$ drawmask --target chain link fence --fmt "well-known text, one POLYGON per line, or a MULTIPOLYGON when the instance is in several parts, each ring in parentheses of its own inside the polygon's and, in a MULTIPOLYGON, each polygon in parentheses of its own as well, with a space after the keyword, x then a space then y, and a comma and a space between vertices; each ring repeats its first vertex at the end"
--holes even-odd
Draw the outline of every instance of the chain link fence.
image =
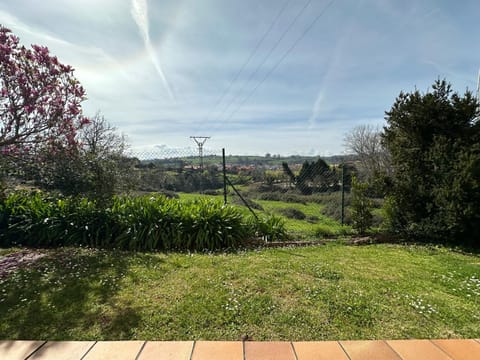
MULTIPOLYGON (((211 197, 227 203, 241 206, 258 216, 272 214, 286 218, 292 231, 302 232, 306 229, 314 229, 324 224, 349 224, 350 220, 346 209, 349 205, 351 177, 354 170, 353 162, 345 162, 345 157, 334 157, 326 158, 299 156, 282 157, 278 155, 254 156, 225 155, 223 150, 203 148, 201 157, 198 148, 177 148, 158 147, 146 150, 130 150, 119 157, 94 160, 86 159, 83 167, 68 162, 64 167, 61 162, 55 163, 52 172, 63 181, 58 181, 48 189, 65 191, 57 187, 65 180, 69 180, 69 186, 77 186, 78 181, 84 181, 92 176, 91 182, 85 182, 84 187, 90 191, 90 196, 97 198, 101 194, 111 185, 114 193, 128 193, 134 195, 160 193, 170 197, 193 199, 197 197, 211 197)), ((24 188, 29 186, 42 188, 42 184, 36 180, 36 172, 27 167, 9 167, 8 178, 15 180, 13 184, 24 188)))
POLYGON ((352 164, 344 164, 341 158, 333 159, 337 162, 329 163, 320 158, 293 157, 261 158, 248 164, 238 165, 226 158, 226 169, 228 184, 235 190, 227 192, 229 201, 240 205, 244 204, 254 210, 272 213, 296 221, 298 226, 301 227, 301 222, 309 223, 313 229, 316 224, 322 223, 325 217, 347 225, 350 221, 346 208, 349 204, 352 172, 354 168, 352 164))
POLYGON ((222 150, 202 149, 204 155, 200 158, 198 148, 173 149, 161 147, 152 150, 144 151, 130 151, 129 157, 135 159, 136 164, 133 169, 136 181, 131 190, 140 194, 155 192, 162 193, 168 196, 182 196, 186 198, 193 198, 197 196, 215 197, 227 203, 243 206, 256 215, 267 213, 284 217, 313 228, 327 218, 336 222, 348 224, 350 220, 345 209, 348 205, 353 164, 345 163, 343 157, 331 157, 328 162, 320 158, 296 156, 285 157, 277 156, 247 156, 223 155, 222 150))
POLYGON ((204 150, 201 158, 197 150, 191 148, 177 149, 161 148, 145 151, 130 151, 127 155, 135 160, 135 165, 132 171, 134 171, 135 182, 132 187, 132 191, 143 192, 159 192, 167 194, 182 193, 192 193, 216 195, 221 194, 223 187, 221 150, 204 150))

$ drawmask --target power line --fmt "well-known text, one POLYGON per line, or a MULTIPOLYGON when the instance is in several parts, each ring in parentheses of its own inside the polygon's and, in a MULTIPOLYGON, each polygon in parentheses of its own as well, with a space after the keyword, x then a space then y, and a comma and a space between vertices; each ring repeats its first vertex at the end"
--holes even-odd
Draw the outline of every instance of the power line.
POLYGON ((232 98, 228 104, 223 110, 217 118, 217 121, 221 117, 240 96, 241 93, 263 66, 271 55, 276 49, 280 43, 295 24, 299 18, 310 4, 313 0, 308 0, 301 9, 279 38, 271 48, 262 61, 257 67, 251 74, 248 79, 237 93, 238 95, 232 98))
POLYGON ((219 98, 214 106, 205 119, 205 121, 208 121, 210 117, 215 111, 218 106, 229 92, 233 85, 237 80, 245 68, 250 62, 266 38, 270 33, 276 23, 287 7, 291 0, 287 0, 281 8, 271 23, 269 27, 258 42, 246 61, 243 64, 232 80, 227 88, 219 98))
POLYGON ((245 103, 266 80, 278 67, 289 54, 294 50, 297 45, 303 38, 313 27, 324 14, 333 4, 337 0, 331 0, 327 5, 315 18, 304 31, 295 41, 292 45, 284 54, 279 60, 270 70, 265 76, 252 90, 248 95, 248 96, 243 99, 237 107, 227 118, 224 123, 228 122, 238 111, 245 103))

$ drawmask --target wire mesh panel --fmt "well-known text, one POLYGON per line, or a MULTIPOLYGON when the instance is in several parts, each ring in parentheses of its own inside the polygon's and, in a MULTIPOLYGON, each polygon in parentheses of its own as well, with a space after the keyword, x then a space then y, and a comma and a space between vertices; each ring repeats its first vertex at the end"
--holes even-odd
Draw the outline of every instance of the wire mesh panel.
POLYGON ((252 157, 226 156, 226 170, 229 181, 238 191, 229 191, 228 201, 233 204, 244 205, 260 214, 266 213, 275 215, 286 219, 290 230, 293 232, 314 234, 322 225, 329 224, 324 229, 335 223, 339 226, 343 219, 347 224, 350 220, 343 210, 348 204, 352 169, 352 165, 343 163, 343 157, 331 158, 329 162, 317 157, 302 157, 298 156, 282 157, 278 156, 252 157))
MULTIPOLYGON (((134 151, 129 152, 129 158, 134 160, 135 165, 131 171, 135 180, 131 189, 139 193, 159 192, 172 196, 179 193, 188 194, 193 198, 196 194, 204 196, 217 196, 219 201, 223 201, 224 188, 226 184, 227 202, 234 205, 245 206, 259 215, 272 214, 296 221, 303 221, 305 227, 313 228, 326 217, 340 223, 342 219, 342 200, 348 205, 349 198, 349 186, 351 177, 348 165, 343 168, 341 157, 333 158, 328 162, 318 157, 249 156, 227 155, 225 159, 225 181, 223 175, 223 159, 221 150, 202 149, 201 157, 196 148, 174 149, 161 147, 152 150, 134 151), (342 188, 347 193, 342 196, 342 188)), ((344 220, 349 223, 348 215, 344 220)))
MULTIPOLYGON (((15 172, 9 171, 6 176, 15 180, 14 185, 29 185, 43 189, 59 191, 66 195, 73 194, 81 194, 93 199, 109 199, 112 194, 123 194, 140 195, 154 193, 159 193, 188 200, 204 197, 210 197, 220 201, 245 208, 246 214, 254 213, 255 217, 268 218, 272 215, 287 220, 288 231, 312 235, 341 233, 340 223, 349 223, 348 211, 342 211, 349 205, 349 194, 353 165, 344 162, 344 157, 332 157, 323 159, 318 157, 268 155, 262 156, 228 155, 223 158, 222 150, 214 150, 206 148, 178 148, 158 147, 145 150, 129 150, 119 154, 111 154, 105 157, 84 157, 77 161, 65 161, 61 158, 52 160, 52 181, 46 182, 47 177, 26 167, 19 167, 15 172)), ((8 168, 2 165, 1 169, 6 172, 8 168)), ((38 168, 43 171, 48 168, 42 166, 38 168)))
POLYGON ((135 159, 135 165, 133 169, 136 179, 132 189, 141 192, 175 192, 213 194, 221 194, 223 186, 222 171, 222 161, 221 150, 219 151, 204 149, 200 157, 198 150, 189 148, 179 149, 161 148, 161 147, 153 150, 129 151, 129 157, 135 159))

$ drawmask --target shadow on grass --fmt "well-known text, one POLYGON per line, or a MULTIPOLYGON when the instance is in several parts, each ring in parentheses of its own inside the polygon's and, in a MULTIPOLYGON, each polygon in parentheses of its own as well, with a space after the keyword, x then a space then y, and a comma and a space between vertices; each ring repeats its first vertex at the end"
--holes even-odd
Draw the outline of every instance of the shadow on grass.
POLYGON ((127 301, 120 299, 117 295, 122 287, 122 280, 127 274, 132 262, 131 254, 107 251, 78 249, 62 249, 49 252, 49 256, 38 261, 34 266, 20 270, 4 279, 0 280, 0 339, 33 339, 66 340, 108 339, 112 340, 133 338, 141 320, 138 310, 127 301))

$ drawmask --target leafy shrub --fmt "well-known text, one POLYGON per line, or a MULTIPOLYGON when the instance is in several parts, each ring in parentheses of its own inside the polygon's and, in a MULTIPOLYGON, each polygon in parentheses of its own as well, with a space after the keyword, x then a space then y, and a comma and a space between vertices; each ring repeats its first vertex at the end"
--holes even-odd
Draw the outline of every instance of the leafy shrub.
POLYGON ((176 192, 168 190, 161 190, 157 193, 160 194, 168 198, 172 198, 179 199, 180 197, 176 192))
MULTIPOLYGON (((313 203, 324 205, 321 210, 322 214, 338 221, 341 221, 341 192, 317 193, 310 195, 302 195, 295 192, 269 192, 259 193, 251 190, 247 195, 247 197, 263 200, 276 201, 280 201, 290 203, 298 203, 302 204, 313 203)), ((349 211, 347 209, 351 203, 351 197, 349 193, 345 193, 344 198, 344 204, 345 208, 344 219, 345 224, 351 224, 351 219, 349 211)), ((380 207, 381 199, 375 202, 375 206, 378 202, 380 207)), ((318 218, 316 219, 311 219, 311 222, 317 222, 318 218)), ((283 214, 288 217, 290 215, 283 214)))
POLYGON ((288 208, 280 209, 278 211, 284 216, 291 219, 303 220, 306 219, 306 215, 302 211, 295 208, 290 208, 292 207, 288 208))
MULTIPOLYGON (((275 201, 280 201, 290 203, 298 203, 303 204, 312 203, 328 205, 340 207, 341 205, 341 191, 332 192, 314 193, 310 195, 305 195, 300 193, 296 190, 270 191, 259 191, 253 187, 246 193, 246 197, 260 200, 275 201)), ((345 206, 350 206, 350 201, 349 194, 345 193, 345 206)))
POLYGON ((263 183, 257 186, 256 187, 256 191, 260 193, 272 193, 277 192, 282 193, 286 192, 286 189, 280 186, 274 185, 273 183, 267 184, 266 184, 263 183))
POLYGON ((320 224, 315 228, 314 233, 315 236, 321 238, 335 237, 348 235, 352 235, 354 233, 353 232, 352 228, 348 226, 344 226, 336 228, 332 228, 332 227, 324 224, 320 224))
POLYGON ((361 234, 365 234, 368 229, 373 225, 373 216, 371 210, 373 205, 371 199, 368 198, 367 194, 368 188, 368 184, 364 183, 360 183, 354 176, 352 179, 352 189, 351 210, 352 224, 353 228, 361 234))
POLYGON ((331 227, 324 225, 320 225, 315 229, 314 234, 315 236, 321 238, 334 236, 335 234, 331 227))
POLYGON ((382 226, 384 222, 384 216, 377 213, 372 213, 372 227, 377 227, 377 228, 382 226))
POLYGON ((244 217, 239 210, 231 206, 224 206, 219 202, 204 200, 198 200, 191 202, 183 202, 161 196, 125 197, 114 197, 110 207, 97 206, 95 202, 84 198, 62 197, 41 193, 29 193, 23 192, 12 194, 0 203, 0 245, 9 246, 17 244, 40 247, 53 247, 67 245, 76 245, 134 250, 163 250, 168 249, 187 250, 212 250, 237 246, 257 233, 270 239, 281 239, 287 236, 284 223, 275 217, 257 220, 244 217))
POLYGON ((250 219, 251 228, 255 233, 256 236, 262 237, 269 241, 281 241, 288 240, 288 234, 285 225, 285 221, 280 217, 273 215, 268 215, 267 217, 263 217, 256 219, 252 217, 250 219))
POLYGON ((264 193, 259 193, 255 195, 255 194, 251 197, 254 197, 260 200, 275 201, 280 201, 290 203, 295 203, 306 204, 307 202, 306 197, 298 194, 292 193, 270 192, 266 192, 264 193))
POLYGON ((220 191, 212 189, 208 189, 203 191, 203 194, 211 196, 217 196, 223 194, 220 191))
MULTIPOLYGON (((323 206, 321 210, 322 214, 340 222, 341 220, 341 194, 335 194, 335 196, 332 195, 324 199, 323 206)), ((348 208, 351 202, 351 194, 345 194, 344 203, 344 223, 348 225, 352 223, 351 214, 348 208)))
MULTIPOLYGON (((262 205, 250 199, 244 197, 244 199, 248 205, 251 209, 263 211, 264 209, 262 205)), ((236 205, 245 206, 245 205, 244 201, 237 196, 234 196, 232 199, 232 203, 236 205)))
POLYGON ((319 222, 320 218, 318 216, 312 215, 310 215, 306 217, 306 220, 311 223, 315 223, 319 222))

